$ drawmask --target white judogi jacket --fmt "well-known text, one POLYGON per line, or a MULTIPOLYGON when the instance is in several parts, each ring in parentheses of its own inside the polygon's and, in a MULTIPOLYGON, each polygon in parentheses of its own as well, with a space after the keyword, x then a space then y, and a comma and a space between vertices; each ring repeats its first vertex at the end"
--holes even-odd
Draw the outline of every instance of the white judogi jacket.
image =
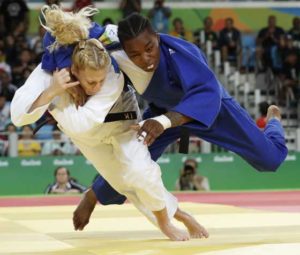
POLYGON ((161 172, 158 164, 151 160, 150 154, 147 147, 137 140, 135 131, 130 130, 130 126, 138 121, 132 120, 103 123, 105 118, 108 113, 129 111, 137 111, 140 116, 136 99, 132 89, 126 92, 123 91, 124 81, 123 73, 117 74, 112 66, 101 89, 96 95, 89 97, 85 105, 77 108, 72 101, 70 96, 67 92, 57 97, 50 103, 40 107, 29 113, 29 109, 42 92, 50 86, 52 75, 43 71, 40 64, 31 74, 24 85, 17 90, 11 104, 11 115, 13 123, 18 126, 34 123, 48 110, 58 123, 59 128, 70 137, 70 138, 83 154, 94 166, 97 170, 119 193, 123 194, 144 214, 154 223, 156 223, 154 216, 151 211, 157 211, 167 207, 169 216, 172 218, 177 208, 177 199, 167 191, 164 186, 161 179, 161 172))

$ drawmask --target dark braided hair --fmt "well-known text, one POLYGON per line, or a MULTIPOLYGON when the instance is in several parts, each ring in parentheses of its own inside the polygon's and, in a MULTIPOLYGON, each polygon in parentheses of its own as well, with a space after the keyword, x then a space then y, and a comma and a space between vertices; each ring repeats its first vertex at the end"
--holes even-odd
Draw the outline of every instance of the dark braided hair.
POLYGON ((119 22, 118 25, 118 36, 121 44, 123 47, 124 42, 131 39, 136 38, 136 37, 147 29, 150 32, 156 33, 155 32, 152 27, 150 22, 149 19, 148 19, 137 13, 133 13, 127 17, 119 22))

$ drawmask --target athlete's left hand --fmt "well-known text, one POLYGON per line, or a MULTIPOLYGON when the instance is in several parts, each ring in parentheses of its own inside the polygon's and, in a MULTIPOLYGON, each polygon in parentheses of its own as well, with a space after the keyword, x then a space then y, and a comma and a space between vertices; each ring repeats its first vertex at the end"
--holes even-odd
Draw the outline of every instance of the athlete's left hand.
POLYGON ((139 124, 133 125, 132 124, 131 129, 135 130, 138 132, 137 135, 138 138, 143 138, 144 142, 143 143, 148 146, 152 145, 155 140, 164 132, 164 128, 158 121, 151 119, 149 119, 143 122, 141 127, 139 124))

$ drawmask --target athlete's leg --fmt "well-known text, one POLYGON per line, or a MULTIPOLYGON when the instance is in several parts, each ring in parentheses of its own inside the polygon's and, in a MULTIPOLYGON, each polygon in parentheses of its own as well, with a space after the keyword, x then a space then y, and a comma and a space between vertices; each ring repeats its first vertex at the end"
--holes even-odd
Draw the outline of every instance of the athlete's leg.
MULTIPOLYGON (((125 202, 126 199, 127 198, 115 191, 103 177, 99 176, 93 184, 92 189, 87 192, 93 192, 96 194, 93 196, 91 195, 90 197, 96 197, 99 202, 104 205, 113 204, 120 204, 125 202)), ((159 158, 168 145, 169 145, 178 139, 180 134, 178 128, 167 129, 149 148, 149 151, 152 159, 155 161, 159 158)))
POLYGON ((233 99, 223 99, 220 112, 214 124, 209 130, 196 123, 192 123, 188 124, 194 134, 210 142, 221 146, 236 153, 246 160, 250 164, 259 171, 275 171, 284 160, 287 154, 287 148, 285 144, 284 133, 282 126, 279 119, 270 117, 276 117, 279 113, 274 110, 278 107, 271 106, 269 113, 270 116, 267 126, 263 132, 259 129, 246 111, 233 99))

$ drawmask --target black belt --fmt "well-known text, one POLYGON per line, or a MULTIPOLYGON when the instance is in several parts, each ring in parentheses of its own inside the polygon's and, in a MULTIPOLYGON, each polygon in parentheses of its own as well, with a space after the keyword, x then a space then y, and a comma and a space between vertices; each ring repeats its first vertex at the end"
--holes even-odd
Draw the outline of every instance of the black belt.
POLYGON ((190 132, 188 128, 184 127, 180 127, 180 136, 179 149, 179 153, 186 154, 188 154, 189 150, 189 142, 190 132))
MULTIPOLYGON (((125 112, 111 113, 107 114, 104 120, 104 123, 119 121, 124 120, 133 120, 137 119, 137 113, 134 111, 127 111, 129 112, 125 112)), ((51 116, 48 116, 47 118, 34 128, 33 134, 36 134, 38 131, 40 129, 45 125, 50 123, 53 124, 57 123, 55 119, 51 116)))
POLYGON ((133 120, 137 119, 137 113, 134 111, 129 111, 127 112, 110 113, 105 117, 104 123, 105 122, 111 122, 123 120, 133 120))

